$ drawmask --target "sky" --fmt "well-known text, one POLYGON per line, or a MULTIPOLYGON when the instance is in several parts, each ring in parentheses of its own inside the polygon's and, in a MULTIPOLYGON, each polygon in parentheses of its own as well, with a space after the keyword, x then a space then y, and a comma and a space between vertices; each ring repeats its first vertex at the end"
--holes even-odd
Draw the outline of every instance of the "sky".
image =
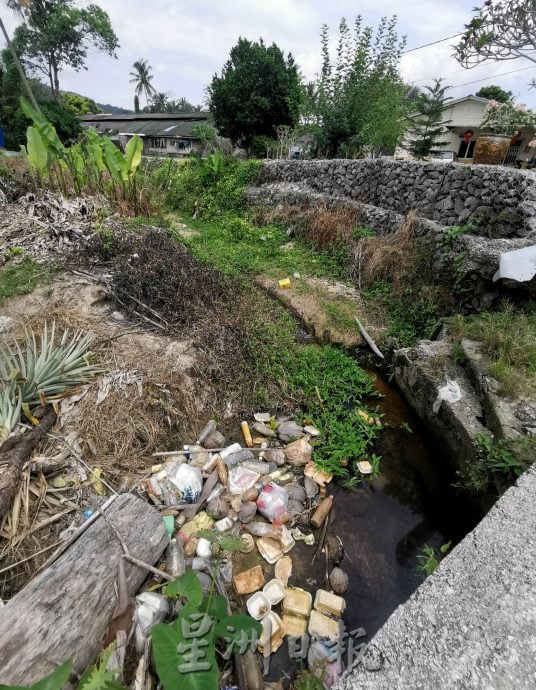
MULTIPOLYGON (((116 59, 94 51, 89 52, 86 70, 78 72, 66 69, 60 75, 60 88, 88 96, 99 102, 133 109, 133 85, 129 83, 129 72, 134 61, 141 58, 147 59, 153 70, 153 84, 158 92, 169 92, 175 97, 185 97, 193 103, 203 103, 206 97, 205 89, 215 73, 220 73, 231 48, 240 36, 253 40, 262 37, 266 43, 274 42, 286 52, 292 52, 306 80, 314 79, 320 68, 320 30, 323 23, 329 25, 335 40, 339 19, 344 16, 351 24, 358 12, 363 16, 364 23, 375 27, 383 15, 398 14, 400 35, 407 35, 407 50, 457 34, 471 18, 475 0, 362 0, 358 3, 351 0, 160 0, 93 0, 108 13, 120 44, 116 59)), ((401 75, 409 82, 421 86, 429 84, 434 77, 445 77, 447 83, 453 87, 449 94, 454 98, 476 93, 480 87, 494 83, 514 92, 517 101, 536 109, 536 89, 530 90, 528 86, 531 77, 536 77, 536 64, 523 59, 485 64, 471 70, 463 69, 452 56, 454 39, 436 45, 406 53, 401 60, 401 75), (509 75, 500 76, 514 70, 523 70, 509 75)), ((0 3, 0 11, 10 33, 15 28, 18 18, 0 3)))

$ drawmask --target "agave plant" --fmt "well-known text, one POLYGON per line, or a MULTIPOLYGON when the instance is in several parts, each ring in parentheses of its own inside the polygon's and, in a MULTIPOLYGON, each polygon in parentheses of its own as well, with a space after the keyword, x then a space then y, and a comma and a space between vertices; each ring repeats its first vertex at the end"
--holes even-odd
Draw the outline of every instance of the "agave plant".
POLYGON ((93 355, 89 348, 94 337, 78 331, 71 334, 68 330, 64 332, 60 342, 56 345, 56 329, 54 321, 50 329, 46 322, 38 345, 35 333, 31 330, 26 331, 25 343, 21 346, 16 340, 11 343, 6 341, 0 345, 0 440, 12 432, 20 420, 21 411, 31 419, 31 409, 38 405, 67 396, 78 386, 87 382, 97 373, 102 372, 101 368, 91 363, 93 355))

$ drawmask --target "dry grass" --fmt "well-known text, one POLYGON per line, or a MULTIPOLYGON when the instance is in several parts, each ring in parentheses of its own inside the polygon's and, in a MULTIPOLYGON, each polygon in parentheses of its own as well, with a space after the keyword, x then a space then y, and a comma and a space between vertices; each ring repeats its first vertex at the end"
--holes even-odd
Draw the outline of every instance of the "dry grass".
POLYGON ((352 240, 354 230, 358 225, 360 214, 358 209, 346 206, 336 206, 330 207, 323 201, 316 206, 306 204, 300 205, 292 205, 288 204, 263 212, 261 220, 264 224, 276 221, 282 221, 289 224, 298 238, 320 250, 327 250, 349 245, 352 240))
POLYGON ((363 237, 355 245, 353 250, 359 286, 379 280, 387 280, 392 286, 393 291, 397 290, 407 273, 407 268, 415 252, 415 241, 414 236, 416 220, 416 215, 414 211, 410 211, 405 217, 399 228, 393 233, 383 236, 363 237))

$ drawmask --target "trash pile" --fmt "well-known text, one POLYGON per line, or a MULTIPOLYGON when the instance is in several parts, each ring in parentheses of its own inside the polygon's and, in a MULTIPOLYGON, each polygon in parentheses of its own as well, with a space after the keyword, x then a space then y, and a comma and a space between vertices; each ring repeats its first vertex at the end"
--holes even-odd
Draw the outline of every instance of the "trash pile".
POLYGON ((0 264, 16 250, 37 259, 51 258, 68 249, 76 249, 82 246, 92 234, 91 223, 96 210, 105 207, 106 203, 104 199, 99 197, 66 199, 50 192, 46 192, 38 197, 32 192, 21 197, 15 202, 3 207, 0 213, 0 245, 2 249, 0 256, 0 264))
MULTIPOLYGON (((210 591, 215 565, 225 584, 232 607, 243 609, 262 625, 262 634, 256 642, 257 650, 265 660, 278 651, 287 637, 291 641, 309 634, 311 639, 309 667, 313 668, 320 657, 326 662, 330 655, 321 643, 340 637, 340 621, 345 608, 344 593, 349 589, 349 578, 336 561, 330 573, 326 572, 326 589, 316 589, 314 594, 292 584, 293 551, 298 541, 311 548, 313 560, 323 547, 333 501, 327 490, 334 476, 320 469, 313 459, 314 443, 320 432, 314 426, 301 426, 287 418, 277 419, 268 413, 258 413, 251 424, 245 421, 241 423, 242 443, 229 443, 211 419, 193 444, 177 452, 157 453, 164 461, 153 466, 150 475, 140 483, 139 489, 161 511, 170 540, 164 567, 169 576, 178 577, 188 570, 195 571, 204 592, 210 591), (321 655, 316 642, 325 650, 321 655)), ((138 597, 138 617, 143 614, 143 627, 147 634, 152 624, 161 621, 166 609, 164 596, 150 594, 154 601, 149 613, 146 591, 138 597)), ((359 470, 365 475, 373 471, 368 461, 361 461, 359 470)), ((331 669, 326 683, 329 688, 339 675, 331 669)))

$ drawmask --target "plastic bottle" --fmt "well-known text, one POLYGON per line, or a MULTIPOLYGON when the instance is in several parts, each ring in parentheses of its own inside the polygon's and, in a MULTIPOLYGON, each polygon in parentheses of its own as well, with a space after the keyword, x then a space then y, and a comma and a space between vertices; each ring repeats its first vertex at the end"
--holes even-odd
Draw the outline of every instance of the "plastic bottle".
POLYGON ((269 475, 265 475, 259 480, 249 489, 245 491, 242 495, 243 501, 254 501, 258 498, 259 494, 267 485, 271 483, 272 479, 269 475))
POLYGON ((247 447, 250 448, 253 446, 253 442, 251 432, 248 424, 247 421, 242 421, 241 426, 242 433, 247 447))
POLYGON ((184 573, 186 569, 182 540, 172 539, 169 546, 168 545, 167 560, 168 567, 170 574, 174 577, 178 577, 184 573))
POLYGON ((247 690, 263 690, 264 686, 264 682, 262 674, 254 652, 252 650, 248 650, 241 656, 246 682, 247 690))
POLYGON ((318 528, 322 525, 327 516, 331 509, 333 502, 333 496, 328 496, 320 503, 316 510, 311 518, 310 523, 313 527, 318 528))
POLYGON ((251 461, 242 462, 242 466, 255 472, 262 475, 269 474, 276 470, 276 465, 272 463, 261 462, 251 461))
POLYGON ((276 526, 266 523, 257 521, 246 524, 246 530, 255 536, 260 537, 267 537, 279 540, 282 538, 282 529, 280 526, 276 526))

